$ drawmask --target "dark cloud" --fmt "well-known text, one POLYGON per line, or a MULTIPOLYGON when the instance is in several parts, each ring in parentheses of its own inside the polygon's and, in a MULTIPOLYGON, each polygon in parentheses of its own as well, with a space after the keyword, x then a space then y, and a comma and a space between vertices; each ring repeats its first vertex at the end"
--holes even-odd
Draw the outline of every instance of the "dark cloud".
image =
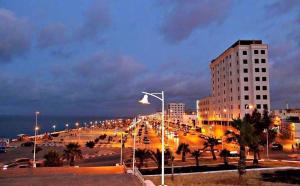
POLYGON ((111 24, 111 19, 108 11, 107 2, 103 0, 99 0, 101 1, 94 1, 86 11, 85 10, 84 17, 84 21, 82 25, 80 26, 75 34, 76 39, 84 40, 85 39, 99 39, 99 36, 100 38, 102 32, 108 28, 111 24))
POLYGON ((48 25, 42 29, 39 33, 37 37, 37 43, 38 47, 43 48, 47 48, 49 47, 62 45, 67 43, 68 42, 67 33, 66 27, 62 24, 60 23, 55 23, 57 24, 52 24, 48 25))
POLYGON ((220 1, 216 0, 203 0, 199 1, 193 0, 177 0, 170 3, 165 3, 171 7, 162 26, 161 31, 164 37, 168 42, 172 43, 176 43, 181 41, 189 37, 194 30, 200 28, 204 28, 214 23, 221 23, 226 17, 227 12, 230 10, 232 0, 224 0, 220 1))
POLYGON ((10 10, 2 9, 0 8, 0 42, 0 63, 3 62, 7 62, 12 60, 12 58, 26 53, 26 52, 30 50, 31 46, 31 31, 29 23, 25 20, 26 19, 16 17, 13 12, 9 11, 10 10))

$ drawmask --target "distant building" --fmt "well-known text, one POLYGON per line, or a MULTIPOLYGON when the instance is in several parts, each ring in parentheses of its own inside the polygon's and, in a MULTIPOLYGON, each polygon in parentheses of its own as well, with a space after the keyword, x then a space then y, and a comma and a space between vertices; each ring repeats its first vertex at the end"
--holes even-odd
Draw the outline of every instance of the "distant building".
POLYGON ((215 59, 211 61, 210 65, 211 75, 211 96, 202 99, 197 101, 197 113, 200 123, 207 123, 205 124, 214 123, 228 123, 234 118, 242 118, 247 113, 251 113, 254 108, 261 112, 265 109, 270 111, 270 95, 269 76, 268 53, 268 46, 260 40, 239 40, 232 45, 215 59))
POLYGON ((169 103, 168 106, 168 111, 167 109, 169 119, 173 122, 176 123, 182 123, 183 121, 183 116, 185 112, 185 104, 183 103, 169 103))
POLYGON ((276 110, 273 110, 272 113, 275 117, 274 121, 275 125, 279 126, 279 130, 283 137, 294 140, 296 140, 296 143, 300 143, 300 109, 280 109, 276 110))

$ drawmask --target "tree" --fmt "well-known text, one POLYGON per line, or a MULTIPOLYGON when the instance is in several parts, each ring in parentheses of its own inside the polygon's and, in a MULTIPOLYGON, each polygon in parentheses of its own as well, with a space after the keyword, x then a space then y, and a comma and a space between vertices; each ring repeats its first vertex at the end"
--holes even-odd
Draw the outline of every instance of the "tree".
POLYGON ((55 167, 62 166, 63 163, 60 156, 56 151, 52 150, 51 150, 49 151, 48 152, 48 153, 44 155, 45 160, 46 158, 45 162, 45 166, 48 167, 55 167))
POLYGON ((93 141, 90 141, 86 142, 86 147, 90 148, 94 148, 95 144, 95 142, 93 141))
POLYGON ((190 144, 182 143, 178 146, 176 153, 177 154, 179 155, 182 154, 182 162, 185 162, 186 160, 186 154, 190 152, 189 145, 190 144))
POLYGON ((138 167, 139 169, 144 165, 144 161, 150 157, 150 152, 146 149, 136 149, 135 152, 135 157, 140 160, 139 161, 138 167))
MULTIPOLYGON (((157 165, 159 170, 161 168, 162 160, 162 154, 160 150, 158 149, 155 150, 157 151, 151 151, 153 150, 148 151, 150 152, 150 157, 157 165)), ((174 157, 172 152, 168 149, 166 149, 164 154, 164 158, 165 164, 169 164, 168 163, 170 159, 172 164, 173 163, 174 157)))
POLYGON ((206 142, 204 144, 204 149, 205 149, 209 147, 210 147, 211 155, 212 153, 213 160, 216 160, 217 159, 214 151, 214 147, 221 144, 217 138, 212 137, 208 137, 206 140, 206 142))
POLYGON ((239 119, 234 119, 232 123, 232 128, 233 126, 236 130, 237 131, 230 130, 226 131, 225 135, 227 136, 227 142, 232 142, 234 141, 238 143, 240 147, 240 155, 238 165, 238 170, 240 178, 245 172, 246 174, 246 158, 245 149, 246 145, 250 144, 254 144, 254 143, 257 139, 254 133, 255 133, 254 126, 249 123, 250 119, 250 115, 246 114, 243 120, 239 119))
POLYGON ((154 162, 155 160, 156 165, 157 163, 158 169, 161 169, 162 159, 162 154, 160 150, 158 149, 157 148, 155 153, 155 151, 150 151, 151 156, 150 157, 154 162))
POLYGON ((196 150, 195 150, 191 153, 192 157, 196 158, 195 159, 195 163, 198 168, 199 164, 199 157, 201 156, 200 149, 196 150))
POLYGON ((225 167, 226 166, 228 166, 228 158, 230 155, 230 151, 226 150, 228 149, 223 149, 220 153, 220 157, 223 157, 225 167))
POLYGON ((80 149, 80 145, 77 143, 68 143, 70 144, 66 145, 66 149, 64 151, 63 158, 67 160, 68 161, 70 166, 74 166, 75 164, 75 160, 76 158, 80 158, 81 160, 82 156, 82 151, 80 149))

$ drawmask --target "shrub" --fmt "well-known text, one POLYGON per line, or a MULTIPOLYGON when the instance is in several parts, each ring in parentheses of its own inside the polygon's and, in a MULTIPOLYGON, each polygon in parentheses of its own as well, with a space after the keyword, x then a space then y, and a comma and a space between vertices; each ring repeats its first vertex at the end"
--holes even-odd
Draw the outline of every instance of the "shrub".
POLYGON ((63 163, 59 154, 55 151, 52 150, 50 151, 46 154, 44 156, 45 160, 46 158, 45 165, 45 166, 49 167, 53 167, 62 166, 63 164, 63 163))
POLYGON ((86 143, 86 147, 93 148, 94 148, 95 144, 95 142, 93 141, 89 141, 86 143))

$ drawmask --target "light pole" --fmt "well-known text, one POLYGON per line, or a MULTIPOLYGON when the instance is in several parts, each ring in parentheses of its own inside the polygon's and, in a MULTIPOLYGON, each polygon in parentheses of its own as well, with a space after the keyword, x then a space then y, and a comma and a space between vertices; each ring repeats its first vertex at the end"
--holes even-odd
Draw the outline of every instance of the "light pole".
POLYGON ((39 114, 39 113, 37 110, 35 113, 35 129, 34 127, 35 132, 34 145, 33 161, 33 167, 36 168, 36 140, 37 132, 39 128, 38 128, 37 124, 38 120, 37 122, 37 118, 39 114))
POLYGON ((68 130, 69 125, 68 124, 65 125, 66 127, 67 132, 68 130))
POLYGON ((155 93, 141 92, 145 95, 144 96, 139 102, 143 104, 150 104, 148 100, 148 97, 149 95, 158 99, 162 102, 162 106, 161 129, 162 147, 161 146, 162 161, 162 165, 161 170, 162 168, 161 184, 162 186, 166 185, 164 183, 164 153, 165 149, 164 145, 164 91, 160 92, 162 93, 155 93), (156 95, 160 95, 162 97, 160 97, 156 95))
POLYGON ((53 125, 53 132, 55 132, 56 125, 53 125))
POLYGON ((269 146, 268 133, 268 129, 264 129, 265 134, 266 132, 267 144, 266 150, 267 154, 267 158, 269 161, 269 152, 268 148, 269 146))

